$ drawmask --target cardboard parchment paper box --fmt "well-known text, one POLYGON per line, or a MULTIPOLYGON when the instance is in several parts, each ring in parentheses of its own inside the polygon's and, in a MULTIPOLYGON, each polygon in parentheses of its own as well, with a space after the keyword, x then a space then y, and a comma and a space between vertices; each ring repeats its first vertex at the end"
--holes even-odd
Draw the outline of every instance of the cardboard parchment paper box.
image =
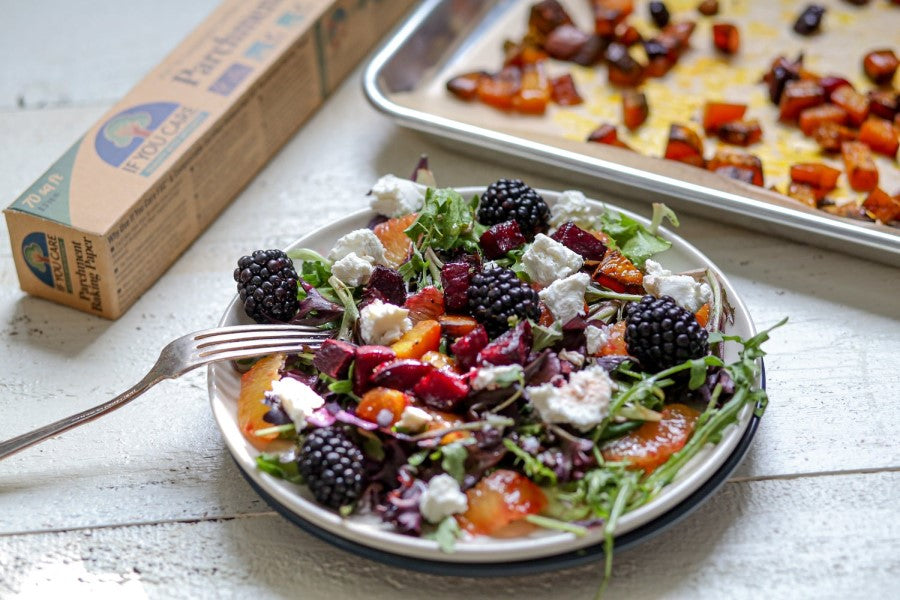
POLYGON ((214 218, 233 199, 385 32, 413 4, 413 0, 225 0, 216 10, 5 211, 21 288, 26 292, 108 318, 117 318, 150 287, 214 218))

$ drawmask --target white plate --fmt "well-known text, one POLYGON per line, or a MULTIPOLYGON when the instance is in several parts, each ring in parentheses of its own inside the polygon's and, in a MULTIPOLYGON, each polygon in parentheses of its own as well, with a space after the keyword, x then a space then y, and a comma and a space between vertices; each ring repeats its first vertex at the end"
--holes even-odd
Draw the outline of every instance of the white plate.
MULTIPOLYGON (((602 528, 595 528, 582 537, 556 531, 540 530, 524 538, 500 539, 482 536, 472 541, 458 541, 455 553, 442 553, 436 542, 397 533, 374 516, 353 516, 345 518, 317 504, 305 488, 284 481, 257 470, 254 458, 260 453, 243 438, 237 423, 237 401, 241 379, 229 362, 209 366, 208 385, 213 413, 230 452, 246 475, 286 509, 316 526, 345 539, 374 549, 419 559, 465 563, 481 563, 519 561, 551 556, 595 545, 603 541, 602 528)), ((651 521, 677 505, 710 478, 731 454, 752 419, 753 407, 748 405, 741 411, 737 424, 728 428, 718 444, 704 449, 680 471, 678 477, 653 500, 620 518, 616 531, 619 536, 651 521)), ((734 323, 726 326, 726 332, 746 338, 755 335, 756 331, 746 308, 733 287, 718 268, 693 246, 662 227, 660 233, 672 243, 672 247, 653 258, 674 272, 709 267, 719 276, 728 299, 734 310, 734 323)), ((298 239, 288 249, 305 246, 326 255, 336 239, 350 231, 365 227, 376 214, 364 209, 298 239)), ((250 322, 235 297, 226 310, 219 324, 230 325, 250 322)), ((457 189, 466 198, 482 193, 483 186, 457 189)), ((561 196, 558 192, 539 190, 550 206, 561 196)), ((734 343, 726 347, 726 363, 738 359, 734 343)), ((607 204, 608 208, 617 210, 648 225, 647 219, 607 204)))

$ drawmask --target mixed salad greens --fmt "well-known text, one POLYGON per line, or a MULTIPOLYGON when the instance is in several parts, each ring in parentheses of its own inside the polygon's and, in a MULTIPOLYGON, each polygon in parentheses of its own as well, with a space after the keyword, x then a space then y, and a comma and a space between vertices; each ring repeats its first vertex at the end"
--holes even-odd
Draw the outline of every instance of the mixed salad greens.
MULTIPOLYGON (((242 297, 264 298, 250 280, 269 267, 269 291, 296 289, 296 300, 279 296, 293 317, 275 319, 257 307, 247 312, 259 321, 288 320, 334 331, 334 338, 318 349, 300 348, 294 355, 267 357, 249 366, 243 376, 237 419, 247 439, 259 450, 259 469, 307 488, 317 502, 345 514, 374 513, 397 532, 434 539, 449 553, 457 540, 479 535, 522 536, 544 527, 580 536, 597 527, 605 534, 608 577, 618 518, 654 499, 704 446, 717 443, 747 405, 762 413, 767 399, 757 380, 767 330, 747 340, 723 332, 733 314, 719 280, 709 269, 674 274, 652 259, 671 245, 657 230, 664 218, 677 225, 674 213, 656 204, 650 226, 586 201, 581 192, 565 192, 553 207, 521 181, 498 180, 481 195, 466 199, 456 191, 386 176, 372 189, 373 207, 381 214, 369 227, 343 236, 327 256, 309 249, 294 250, 284 259, 244 257, 235 275, 242 297), (730 344, 737 348, 737 360, 726 365, 724 348, 730 344)), ((419 169, 419 179, 431 180, 430 171, 419 169)))

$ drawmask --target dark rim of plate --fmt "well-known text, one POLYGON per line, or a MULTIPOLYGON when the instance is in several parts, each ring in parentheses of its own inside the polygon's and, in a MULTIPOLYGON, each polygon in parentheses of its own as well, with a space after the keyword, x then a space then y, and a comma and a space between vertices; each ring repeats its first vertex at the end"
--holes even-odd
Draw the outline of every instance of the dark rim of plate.
MULTIPOLYGON (((605 557, 602 543, 566 553, 533 559, 500 563, 468 563, 440 561, 416 558, 380 550, 348 540, 326 530, 299 516, 284 506, 258 485, 235 459, 241 474, 250 485, 276 512, 308 533, 345 551, 395 567, 436 575, 449 576, 482 577, 516 576, 570 568, 601 560, 605 557)), ((718 470, 687 498, 662 515, 644 525, 615 538, 614 549, 620 551, 653 538, 680 521, 697 509, 719 489, 743 459, 757 430, 761 417, 754 412, 747 428, 734 450, 718 470)), ((766 389, 765 366, 761 359, 761 388, 766 389)))

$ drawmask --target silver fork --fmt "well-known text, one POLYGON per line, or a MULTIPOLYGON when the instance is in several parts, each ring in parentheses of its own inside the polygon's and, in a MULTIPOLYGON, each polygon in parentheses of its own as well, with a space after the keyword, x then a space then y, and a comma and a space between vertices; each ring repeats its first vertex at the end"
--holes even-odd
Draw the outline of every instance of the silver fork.
POLYGON ((102 404, 0 443, 0 460, 33 445, 106 414, 128 403, 162 380, 176 378, 191 370, 217 361, 238 359, 277 353, 298 353, 304 348, 315 349, 330 336, 329 332, 309 326, 289 325, 240 325, 198 331, 176 339, 163 348, 157 361, 140 382, 116 397, 102 404))

